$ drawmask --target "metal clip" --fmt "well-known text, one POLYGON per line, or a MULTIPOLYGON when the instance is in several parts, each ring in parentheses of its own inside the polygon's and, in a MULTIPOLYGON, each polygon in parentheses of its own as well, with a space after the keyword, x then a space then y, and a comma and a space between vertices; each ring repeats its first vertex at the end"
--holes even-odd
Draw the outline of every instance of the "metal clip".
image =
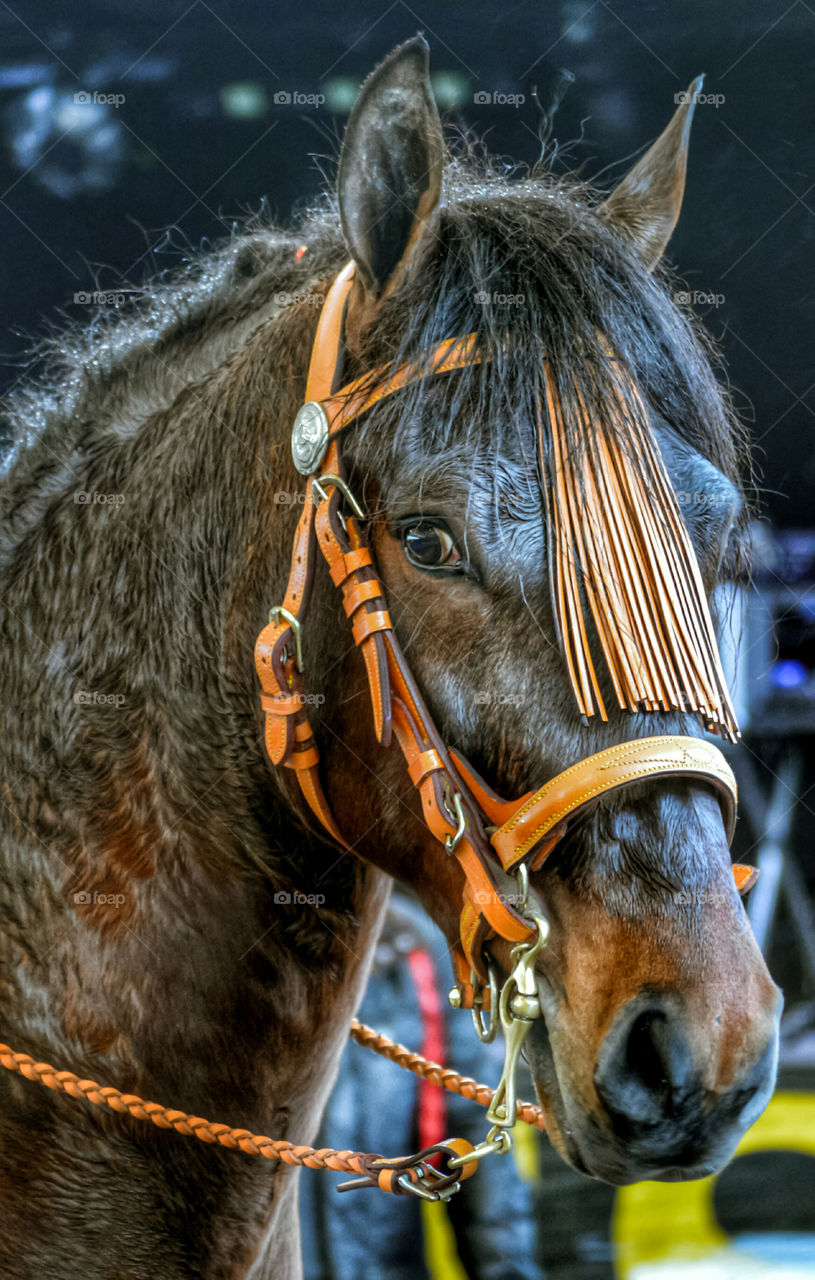
POLYGON ((477 1146, 470 1152, 464 1155, 449 1158, 446 1163, 449 1169, 461 1168, 469 1162, 482 1159, 491 1154, 505 1154, 509 1152, 512 1146, 512 1136, 506 1129, 495 1126, 489 1130, 486 1140, 477 1146))
MULTIPOLYGON (((415 1156, 392 1162, 378 1161, 373 1166, 370 1174, 337 1185, 338 1193, 357 1189, 378 1188, 377 1174, 380 1168, 401 1168, 405 1170, 394 1179, 402 1192, 430 1202, 446 1201, 460 1189, 460 1182, 454 1172, 439 1170, 422 1158, 425 1153, 419 1153, 415 1156), (422 1175, 414 1180, 410 1176, 410 1168, 422 1175)), ((431 1154, 437 1150, 447 1155, 443 1143, 425 1150, 431 1154)), ((462 1163, 478 1157, 473 1154, 465 1156, 462 1163)))
POLYGON ((276 606, 269 609, 268 621, 273 624, 278 623, 281 617, 287 621, 293 633, 295 645, 295 655, 297 667, 302 675, 303 669, 303 662, 301 632, 301 624, 295 615, 283 606, 276 606))
POLYGON ((524 1043, 533 1022, 541 1013, 534 970, 536 958, 548 939, 549 924, 541 914, 532 913, 528 917, 535 926, 537 935, 534 940, 517 944, 511 954, 515 964, 501 991, 499 1001, 499 1018, 505 1041, 505 1052, 502 1073, 487 1114, 487 1121, 497 1128, 504 1130, 512 1128, 516 1122, 517 1089, 516 1084, 517 1066, 524 1043))
POLYGON ((485 1027, 482 1016, 484 987, 475 971, 471 968, 470 979, 474 992, 472 1014, 474 1027, 479 1040, 486 1044, 491 1043, 497 1035, 499 1024, 499 997, 497 977, 494 967, 487 963, 488 987, 490 998, 489 1021, 485 1027))
POLYGON ((443 1179, 450 1176, 427 1164, 424 1171, 424 1177, 417 1182, 412 1182, 406 1173, 401 1175, 397 1180, 398 1184, 408 1193, 423 1200, 434 1202, 447 1201, 460 1189, 461 1185, 459 1181, 449 1181, 443 1186, 437 1189, 433 1187, 433 1179, 443 1179))

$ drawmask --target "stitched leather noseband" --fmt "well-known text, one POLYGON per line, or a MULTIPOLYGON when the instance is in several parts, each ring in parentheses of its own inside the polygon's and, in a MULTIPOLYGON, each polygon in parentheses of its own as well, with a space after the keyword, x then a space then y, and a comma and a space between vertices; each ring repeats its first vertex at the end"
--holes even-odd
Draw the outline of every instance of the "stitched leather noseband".
MULTIPOLYGON (((449 855, 456 856, 465 878, 456 963, 463 1005, 473 1002, 472 976, 487 981, 482 946, 494 934, 512 943, 529 942, 534 933, 528 917, 515 907, 518 870, 538 870, 576 815, 608 791, 651 777, 691 776, 712 787, 721 804, 728 841, 733 837, 737 795, 735 779, 722 753, 706 740, 685 736, 663 735, 625 742, 584 759, 518 800, 508 802, 495 795, 458 754, 447 748, 426 707, 396 638, 359 506, 345 484, 340 449, 340 432, 379 401, 418 380, 458 369, 477 360, 473 336, 441 342, 429 363, 403 365, 387 380, 376 381, 376 374, 341 386, 345 305, 354 279, 354 263, 349 263, 333 282, 321 312, 308 370, 306 401, 295 419, 291 446, 296 467, 307 478, 304 503, 294 539, 289 580, 283 604, 274 608, 256 643, 255 659, 262 690, 266 747, 272 764, 293 770, 308 805, 331 837, 350 850, 331 812, 320 782, 319 755, 306 710, 301 638, 319 549, 341 598, 366 667, 376 738, 385 747, 395 735, 420 799, 424 822, 449 855)), ((738 890, 745 893, 758 875, 752 868, 733 865, 738 890)))

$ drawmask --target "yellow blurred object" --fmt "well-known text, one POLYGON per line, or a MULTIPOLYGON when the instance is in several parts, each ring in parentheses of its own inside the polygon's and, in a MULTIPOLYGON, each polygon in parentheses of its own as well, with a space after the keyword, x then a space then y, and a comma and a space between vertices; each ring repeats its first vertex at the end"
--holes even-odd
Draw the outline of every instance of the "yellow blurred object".
POLYGON ((458 1256, 454 1232, 448 1214, 446 1205, 442 1202, 435 1203, 423 1201, 420 1206, 424 1239, 425 1258, 428 1270, 434 1280, 469 1280, 458 1256))

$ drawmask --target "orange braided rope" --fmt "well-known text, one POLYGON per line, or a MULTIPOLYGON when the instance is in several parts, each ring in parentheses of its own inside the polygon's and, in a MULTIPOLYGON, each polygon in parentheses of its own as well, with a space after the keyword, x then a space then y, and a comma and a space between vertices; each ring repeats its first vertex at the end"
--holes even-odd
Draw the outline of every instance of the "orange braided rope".
MULTIPOLYGON (((384 1056, 402 1068, 408 1070, 438 1086, 465 1097, 484 1107, 489 1107, 495 1093, 490 1087, 429 1060, 382 1035, 354 1018, 351 1023, 350 1036, 360 1044, 384 1056)), ((544 1131, 545 1121, 541 1107, 519 1099, 516 1106, 516 1118, 544 1131)))
POLYGON ((30 1055, 13 1051, 6 1045, 0 1043, 0 1065, 56 1091, 64 1093, 156 1125, 164 1129, 172 1128, 184 1136, 193 1136, 207 1143, 217 1143, 228 1148, 297 1166, 369 1174, 371 1162, 381 1158, 369 1153, 316 1149, 282 1140, 276 1141, 243 1129, 237 1129, 148 1101, 87 1079, 80 1079, 74 1072, 57 1070, 48 1064, 35 1061, 30 1055))
MULTIPOLYGON (((71 1071, 59 1070, 24 1053, 17 1052, 0 1043, 0 1066, 56 1091, 115 1111, 200 1140, 291 1165, 353 1173, 375 1178, 378 1171, 374 1166, 395 1162, 375 1154, 306 1146, 251 1133, 164 1106, 78 1076, 71 1071)), ((418 1055, 354 1019, 349 1034, 360 1043, 440 1087, 458 1093, 485 1107, 489 1106, 494 1090, 418 1055)), ((541 1129, 545 1127, 541 1109, 532 1104, 518 1101, 517 1118, 541 1129)))

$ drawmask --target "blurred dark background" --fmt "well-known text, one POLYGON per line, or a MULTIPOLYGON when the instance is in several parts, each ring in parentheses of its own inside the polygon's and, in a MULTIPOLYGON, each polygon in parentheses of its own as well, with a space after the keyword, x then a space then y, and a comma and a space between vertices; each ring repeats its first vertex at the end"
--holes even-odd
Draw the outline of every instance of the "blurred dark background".
POLYGON ((754 423, 768 511, 779 526, 809 525, 815 473, 815 349, 812 344, 815 148, 811 115, 815 61, 815 10, 804 3, 689 0, 668 6, 661 0, 524 0, 499 6, 482 1, 338 6, 315 0, 306 8, 247 0, 91 0, 73 9, 52 0, 4 1, 0 6, 0 223, 4 299, 0 383, 6 389, 21 375, 20 356, 62 305, 77 323, 89 313, 73 294, 139 281, 230 229, 233 219, 265 200, 277 218, 287 220, 298 203, 312 199, 332 175, 343 126, 361 79, 392 46, 421 29, 430 41, 437 98, 450 120, 475 130, 494 152, 530 164, 541 153, 535 85, 546 108, 574 76, 557 112, 548 149, 556 169, 571 168, 611 186, 630 160, 660 131, 674 108, 674 96, 703 70, 710 99, 697 110, 684 212, 669 253, 723 348, 737 401, 754 423))

